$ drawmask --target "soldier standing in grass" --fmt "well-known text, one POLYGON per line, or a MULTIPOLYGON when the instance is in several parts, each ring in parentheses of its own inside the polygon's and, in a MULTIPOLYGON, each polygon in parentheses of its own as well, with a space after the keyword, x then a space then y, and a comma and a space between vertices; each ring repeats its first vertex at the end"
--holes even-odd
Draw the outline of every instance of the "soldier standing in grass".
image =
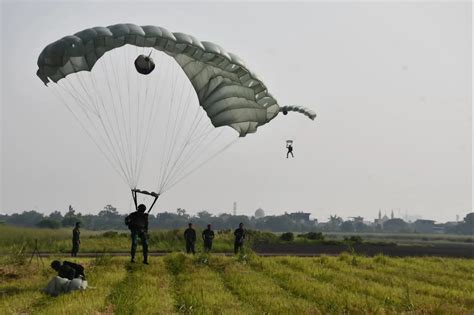
POLYGON ((243 245, 246 233, 244 229, 243 228, 243 223, 240 223, 238 228, 234 231, 235 240, 234 245, 234 253, 236 254, 243 249, 243 245))
POLYGON ((143 253, 143 263, 148 265, 148 214, 144 212, 146 211, 146 207, 144 204, 140 204, 137 208, 137 210, 129 215, 125 218, 125 223, 131 231, 131 239, 132 243, 131 248, 131 262, 134 263, 135 261, 135 256, 137 245, 137 238, 139 237, 142 245, 143 253))
POLYGON ((80 242, 80 222, 76 222, 75 227, 72 232, 72 247, 71 256, 73 257, 77 257, 77 254, 79 250, 80 242))
POLYGON ((210 252, 212 248, 212 244, 214 237, 214 231, 211 230, 211 224, 208 224, 206 229, 202 232, 202 236, 204 243, 204 251, 206 252, 210 252))
POLYGON ((195 249, 196 233, 192 226, 193 226, 192 223, 189 223, 187 228, 184 233, 184 237, 186 244, 186 251, 188 254, 192 252, 192 254, 195 254, 195 249))

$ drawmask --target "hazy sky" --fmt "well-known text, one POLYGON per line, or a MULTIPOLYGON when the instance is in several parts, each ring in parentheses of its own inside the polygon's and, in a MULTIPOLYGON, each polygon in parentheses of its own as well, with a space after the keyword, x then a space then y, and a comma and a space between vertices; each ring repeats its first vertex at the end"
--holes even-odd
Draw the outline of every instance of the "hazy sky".
POLYGON ((280 105, 296 104, 310 107, 319 114, 314 122, 295 114, 278 117, 238 143, 175 187, 161 198, 155 211, 173 211, 180 206, 192 214, 203 209, 216 213, 230 212, 234 201, 238 202, 238 213, 251 214, 260 206, 269 214, 280 214, 286 211, 307 211, 323 222, 334 212, 345 218, 358 214, 372 220, 380 209, 388 214, 393 208, 396 215, 407 212, 442 221, 455 219, 456 213, 462 217, 472 209, 472 147, 471 36, 472 19, 470 2, 411 2, 261 3, 194 3, 70 2, 1 2, 2 135, 1 212, 8 213, 33 209, 44 212, 65 211, 70 204, 83 213, 97 213, 105 204, 112 203, 123 213, 129 211, 130 192, 67 110, 36 76, 38 54, 46 45, 62 37, 90 27, 124 23, 162 26, 172 31, 191 34, 200 39, 211 41, 240 56, 263 80, 280 105), (295 139, 295 159, 285 159, 285 141, 289 138, 295 139))

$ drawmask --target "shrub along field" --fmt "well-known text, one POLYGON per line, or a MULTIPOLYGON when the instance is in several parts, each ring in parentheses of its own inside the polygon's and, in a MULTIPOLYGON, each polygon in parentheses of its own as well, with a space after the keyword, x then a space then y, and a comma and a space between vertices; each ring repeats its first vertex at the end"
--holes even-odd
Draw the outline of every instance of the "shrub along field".
MULTIPOLYGON (((34 249, 36 239, 40 252, 59 253, 70 253, 72 245, 71 240, 72 236, 71 229, 57 229, 23 228, 4 225, 0 225, 0 254, 8 254, 14 252, 30 252, 34 249)), ((93 231, 81 230, 81 241, 80 252, 95 253, 129 252, 130 248, 130 231, 93 231)), ((152 230, 149 234, 149 245, 150 251, 157 252, 181 251, 184 247, 184 229, 177 229, 175 230, 152 230)), ((222 231, 216 231, 216 235, 213 244, 213 251, 218 252, 233 252, 233 231, 227 230, 222 231)), ((279 237, 271 232, 248 231, 247 236, 247 243, 252 243, 253 241, 266 242, 279 242, 279 237)), ((196 243, 196 250, 203 251, 203 243, 199 236, 202 230, 197 230, 198 239, 196 243)))
MULTIPOLYGON (((357 243, 364 243, 368 245, 385 245, 396 244, 405 245, 414 244, 431 246, 439 243, 458 244, 468 246, 474 242, 473 236, 425 235, 365 234, 352 235, 348 234, 317 233, 313 232, 296 234, 290 232, 277 234, 269 232, 257 231, 248 231, 246 243, 250 245, 281 244, 313 244, 336 245, 340 244, 349 245, 357 243)), ((56 229, 24 228, 5 225, 0 225, 0 254, 7 254, 13 252, 31 252, 34 248, 37 239, 39 251, 53 253, 69 253, 71 249, 71 229, 56 229)), ((116 231, 95 231, 81 230, 81 242, 80 253, 99 253, 128 252, 130 248, 130 234, 128 230, 116 231)), ((180 251, 184 248, 183 229, 174 230, 151 230, 149 236, 149 247, 152 252, 163 252, 180 251)), ((213 246, 214 252, 233 252, 233 235, 231 230, 217 231, 213 246)), ((202 230, 197 229, 198 237, 197 250, 202 251, 202 242, 199 237, 202 230)), ((469 247, 465 247, 468 251, 469 247)))
POLYGON ((392 258, 377 256, 372 258, 343 254, 337 257, 323 256, 316 258, 280 257, 264 258, 249 254, 232 257, 205 255, 190 256, 180 253, 173 253, 163 257, 151 257, 151 265, 131 264, 126 257, 99 256, 95 258, 68 259, 85 265, 90 289, 53 298, 43 295, 40 291, 54 274, 48 266, 52 258, 46 259, 44 264, 35 260, 30 264, 24 255, 9 255, 1 257, 0 272, 0 309, 2 314, 219 314, 384 314, 407 312, 413 314, 471 314, 474 310, 474 261, 466 259, 420 258, 392 258))

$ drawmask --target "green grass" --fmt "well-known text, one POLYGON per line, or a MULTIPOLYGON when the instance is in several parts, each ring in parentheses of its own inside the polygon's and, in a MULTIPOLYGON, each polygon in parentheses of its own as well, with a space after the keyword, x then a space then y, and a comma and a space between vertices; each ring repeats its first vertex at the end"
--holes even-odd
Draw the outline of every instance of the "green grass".
POLYGON ((128 257, 99 256, 95 258, 69 259, 79 262, 85 266, 90 289, 53 298, 45 295, 41 291, 54 274, 49 267, 50 257, 43 265, 35 260, 30 264, 19 255, 0 257, 0 314, 7 314, 333 314, 472 314, 474 310, 474 260, 438 258, 393 258, 378 256, 371 258, 344 254, 337 257, 324 256, 316 258, 282 257, 264 258, 251 253, 234 257, 207 255, 188 256, 179 252, 162 257, 152 257, 148 266, 139 263, 131 264, 128 257))
MULTIPOLYGON (((22 250, 28 252, 33 251, 36 240, 38 243, 38 247, 41 252, 60 253, 70 253, 72 245, 71 241, 72 229, 60 229, 56 230, 33 228, 22 228, 4 225, 0 225, 0 254, 9 254, 13 252, 22 250)), ((103 232, 81 230, 81 240, 80 253, 127 252, 130 250, 130 231, 111 231, 103 232)), ((149 237, 149 247, 151 251, 159 251, 163 252, 178 251, 184 250, 183 230, 151 230, 149 237)), ((231 252, 233 249, 233 237, 230 232, 225 234, 217 233, 213 245, 213 252, 231 252)), ((198 240, 196 244, 196 250, 203 251, 203 246, 202 241, 198 240)))
MULTIPOLYGON (((72 246, 71 242, 72 230, 64 228, 55 230, 34 228, 23 228, 5 225, 0 225, 0 254, 8 254, 23 251, 29 252, 33 251, 37 240, 40 252, 59 253, 69 253, 72 246)), ((130 234, 128 230, 118 231, 95 231, 81 230, 81 238, 80 253, 128 252, 130 248, 130 234)), ((466 250, 470 250, 470 245, 474 240, 471 236, 433 235, 401 234, 367 233, 361 235, 363 240, 380 244, 388 244, 395 242, 399 244, 424 245, 430 246, 437 243, 447 242, 460 244, 466 246, 466 250)), ((342 237, 354 234, 330 233, 325 233, 326 240, 310 240, 297 237, 293 242, 287 242, 280 240, 277 234, 259 231, 249 231, 246 246, 259 243, 284 244, 334 244, 350 246, 351 242, 342 241, 342 237)), ((174 230, 151 230, 149 236, 149 247, 151 252, 171 252, 184 250, 183 229, 174 230)), ((217 233, 213 245, 213 252, 233 252, 233 235, 231 231, 222 231, 217 233)), ((203 243, 199 238, 196 244, 196 251, 203 251, 203 243)))

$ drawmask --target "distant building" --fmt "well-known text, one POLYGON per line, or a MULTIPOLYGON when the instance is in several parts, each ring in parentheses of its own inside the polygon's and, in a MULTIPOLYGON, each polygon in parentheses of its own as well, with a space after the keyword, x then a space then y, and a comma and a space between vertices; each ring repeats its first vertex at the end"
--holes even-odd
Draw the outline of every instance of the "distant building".
POLYGON ((447 227, 451 227, 456 226, 460 223, 457 221, 447 221, 449 222, 445 222, 444 225, 447 227))
POLYGON ((293 213, 291 213, 289 214, 290 218, 296 222, 302 223, 306 223, 310 222, 310 217, 311 213, 297 212, 293 213))
POLYGON ((360 216, 355 216, 357 217, 349 217, 352 218, 354 223, 364 223, 364 219, 363 221, 364 218, 360 216))
MULTIPOLYGON (((377 228, 378 227, 383 230, 383 226, 385 222, 389 220, 389 218, 385 213, 383 217, 382 218, 381 212, 379 209, 378 218, 374 220, 374 224, 377 228)), ((392 213, 393 215, 393 212, 392 213)))
POLYGON ((433 220, 429 220, 419 219, 414 222, 414 224, 415 232, 420 233, 431 233, 435 232, 435 221, 433 220))
POLYGON ((255 211, 255 218, 257 218, 257 219, 265 217, 265 213, 263 209, 259 208, 255 211))
POLYGON ((435 224, 433 229, 433 233, 435 233, 440 234, 445 233, 446 229, 446 228, 445 224, 441 223, 437 224, 435 224))

